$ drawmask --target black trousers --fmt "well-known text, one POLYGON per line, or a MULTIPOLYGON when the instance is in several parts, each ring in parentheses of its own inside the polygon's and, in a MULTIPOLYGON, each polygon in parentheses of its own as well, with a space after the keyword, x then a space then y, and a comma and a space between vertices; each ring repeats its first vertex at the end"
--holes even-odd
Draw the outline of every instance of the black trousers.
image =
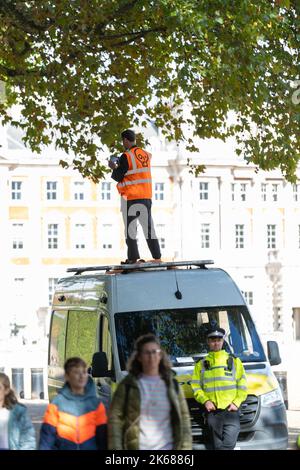
POLYGON ((154 259, 161 259, 161 253, 159 243, 155 231, 151 211, 152 203, 151 199, 126 200, 121 197, 121 209, 124 223, 126 244, 127 244, 127 257, 129 261, 135 261, 140 258, 136 237, 137 233, 137 220, 141 224, 146 241, 151 254, 154 259))
POLYGON ((210 439, 214 450, 231 450, 235 447, 240 429, 240 422, 239 411, 230 411, 226 410, 220 410, 212 411, 206 414, 207 423, 209 432, 210 439))

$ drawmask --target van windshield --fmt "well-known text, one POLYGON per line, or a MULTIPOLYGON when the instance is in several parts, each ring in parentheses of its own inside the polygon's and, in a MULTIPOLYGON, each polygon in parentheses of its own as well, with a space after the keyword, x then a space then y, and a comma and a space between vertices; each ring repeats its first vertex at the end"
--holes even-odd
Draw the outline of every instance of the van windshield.
POLYGON ((159 339, 162 346, 169 356, 174 366, 182 366, 191 365, 197 360, 209 352, 206 339, 206 332, 209 327, 219 326, 225 329, 226 335, 223 348, 237 356, 244 362, 259 362, 267 360, 253 322, 247 308, 243 306, 221 307, 141 311, 118 313, 115 316, 116 334, 121 370, 126 369, 126 362, 133 350, 134 342, 140 335, 153 332, 159 339))

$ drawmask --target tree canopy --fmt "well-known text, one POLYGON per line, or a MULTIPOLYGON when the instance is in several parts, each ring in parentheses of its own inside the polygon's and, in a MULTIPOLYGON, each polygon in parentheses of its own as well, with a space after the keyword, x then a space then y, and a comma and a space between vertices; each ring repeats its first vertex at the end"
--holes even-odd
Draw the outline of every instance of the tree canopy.
POLYGON ((121 130, 142 125, 146 116, 157 124, 169 140, 186 141, 187 150, 195 150, 194 137, 225 139, 229 136, 236 136, 239 151, 246 160, 265 170, 280 168, 288 180, 293 181, 300 154, 299 131, 300 114, 299 47, 300 40, 299 23, 300 6, 298 0, 97 0, 0 0, 0 79, 5 83, 6 100, 0 100, 0 117, 3 122, 24 128, 27 143, 35 152, 51 142, 73 156, 73 164, 83 175, 96 181, 103 176, 104 167, 99 156, 104 145, 112 152, 118 149, 121 130), (17 120, 10 112, 12 104, 21 104, 22 118, 17 120), (234 111, 235 123, 228 121, 228 111, 234 111), (184 135, 189 125, 195 135, 184 135), (184 111, 187 103, 191 112, 188 117, 184 111))

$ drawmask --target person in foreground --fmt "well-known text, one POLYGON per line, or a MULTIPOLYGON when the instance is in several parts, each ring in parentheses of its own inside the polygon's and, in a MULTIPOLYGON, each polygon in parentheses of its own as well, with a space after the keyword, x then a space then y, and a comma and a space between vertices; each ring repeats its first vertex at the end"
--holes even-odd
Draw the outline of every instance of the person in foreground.
POLYGON ((102 402, 96 393, 96 388, 94 382, 87 372, 87 364, 80 358, 74 357, 68 359, 64 365, 65 375, 65 384, 47 408, 41 428, 39 450, 103 450, 107 448, 107 420, 105 408, 102 402))
POLYGON ((205 416, 208 427, 212 448, 216 450, 230 450, 235 448, 240 429, 240 425, 239 408, 241 404, 247 397, 247 388, 246 377, 243 365, 239 358, 234 357, 223 349, 225 330, 218 327, 210 329, 207 333, 207 340, 210 351, 207 356, 196 363, 192 378, 192 387, 196 401, 202 404, 205 410, 205 416))
POLYGON ((3 373, 0 373, 0 450, 35 450, 36 446, 35 431, 26 407, 22 404, 18 403, 16 396, 10 385, 10 381, 7 375, 3 373))
POLYGON ((172 372, 170 363, 165 352, 161 348, 159 341, 153 334, 147 334, 138 338, 135 344, 135 349, 128 362, 128 369, 129 373, 120 383, 113 397, 109 412, 108 425, 108 449, 119 450, 190 450, 192 445, 190 417, 186 401, 179 385, 172 372))

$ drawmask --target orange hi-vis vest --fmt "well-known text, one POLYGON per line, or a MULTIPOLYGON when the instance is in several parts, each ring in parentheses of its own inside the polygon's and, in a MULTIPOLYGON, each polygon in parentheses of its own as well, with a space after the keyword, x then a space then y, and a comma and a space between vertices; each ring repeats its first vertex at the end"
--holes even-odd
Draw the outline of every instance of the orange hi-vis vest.
POLYGON ((129 168, 121 182, 117 184, 117 188, 120 194, 127 200, 142 199, 152 199, 152 183, 150 163, 151 154, 138 147, 133 147, 125 152, 124 152, 127 158, 129 168))

